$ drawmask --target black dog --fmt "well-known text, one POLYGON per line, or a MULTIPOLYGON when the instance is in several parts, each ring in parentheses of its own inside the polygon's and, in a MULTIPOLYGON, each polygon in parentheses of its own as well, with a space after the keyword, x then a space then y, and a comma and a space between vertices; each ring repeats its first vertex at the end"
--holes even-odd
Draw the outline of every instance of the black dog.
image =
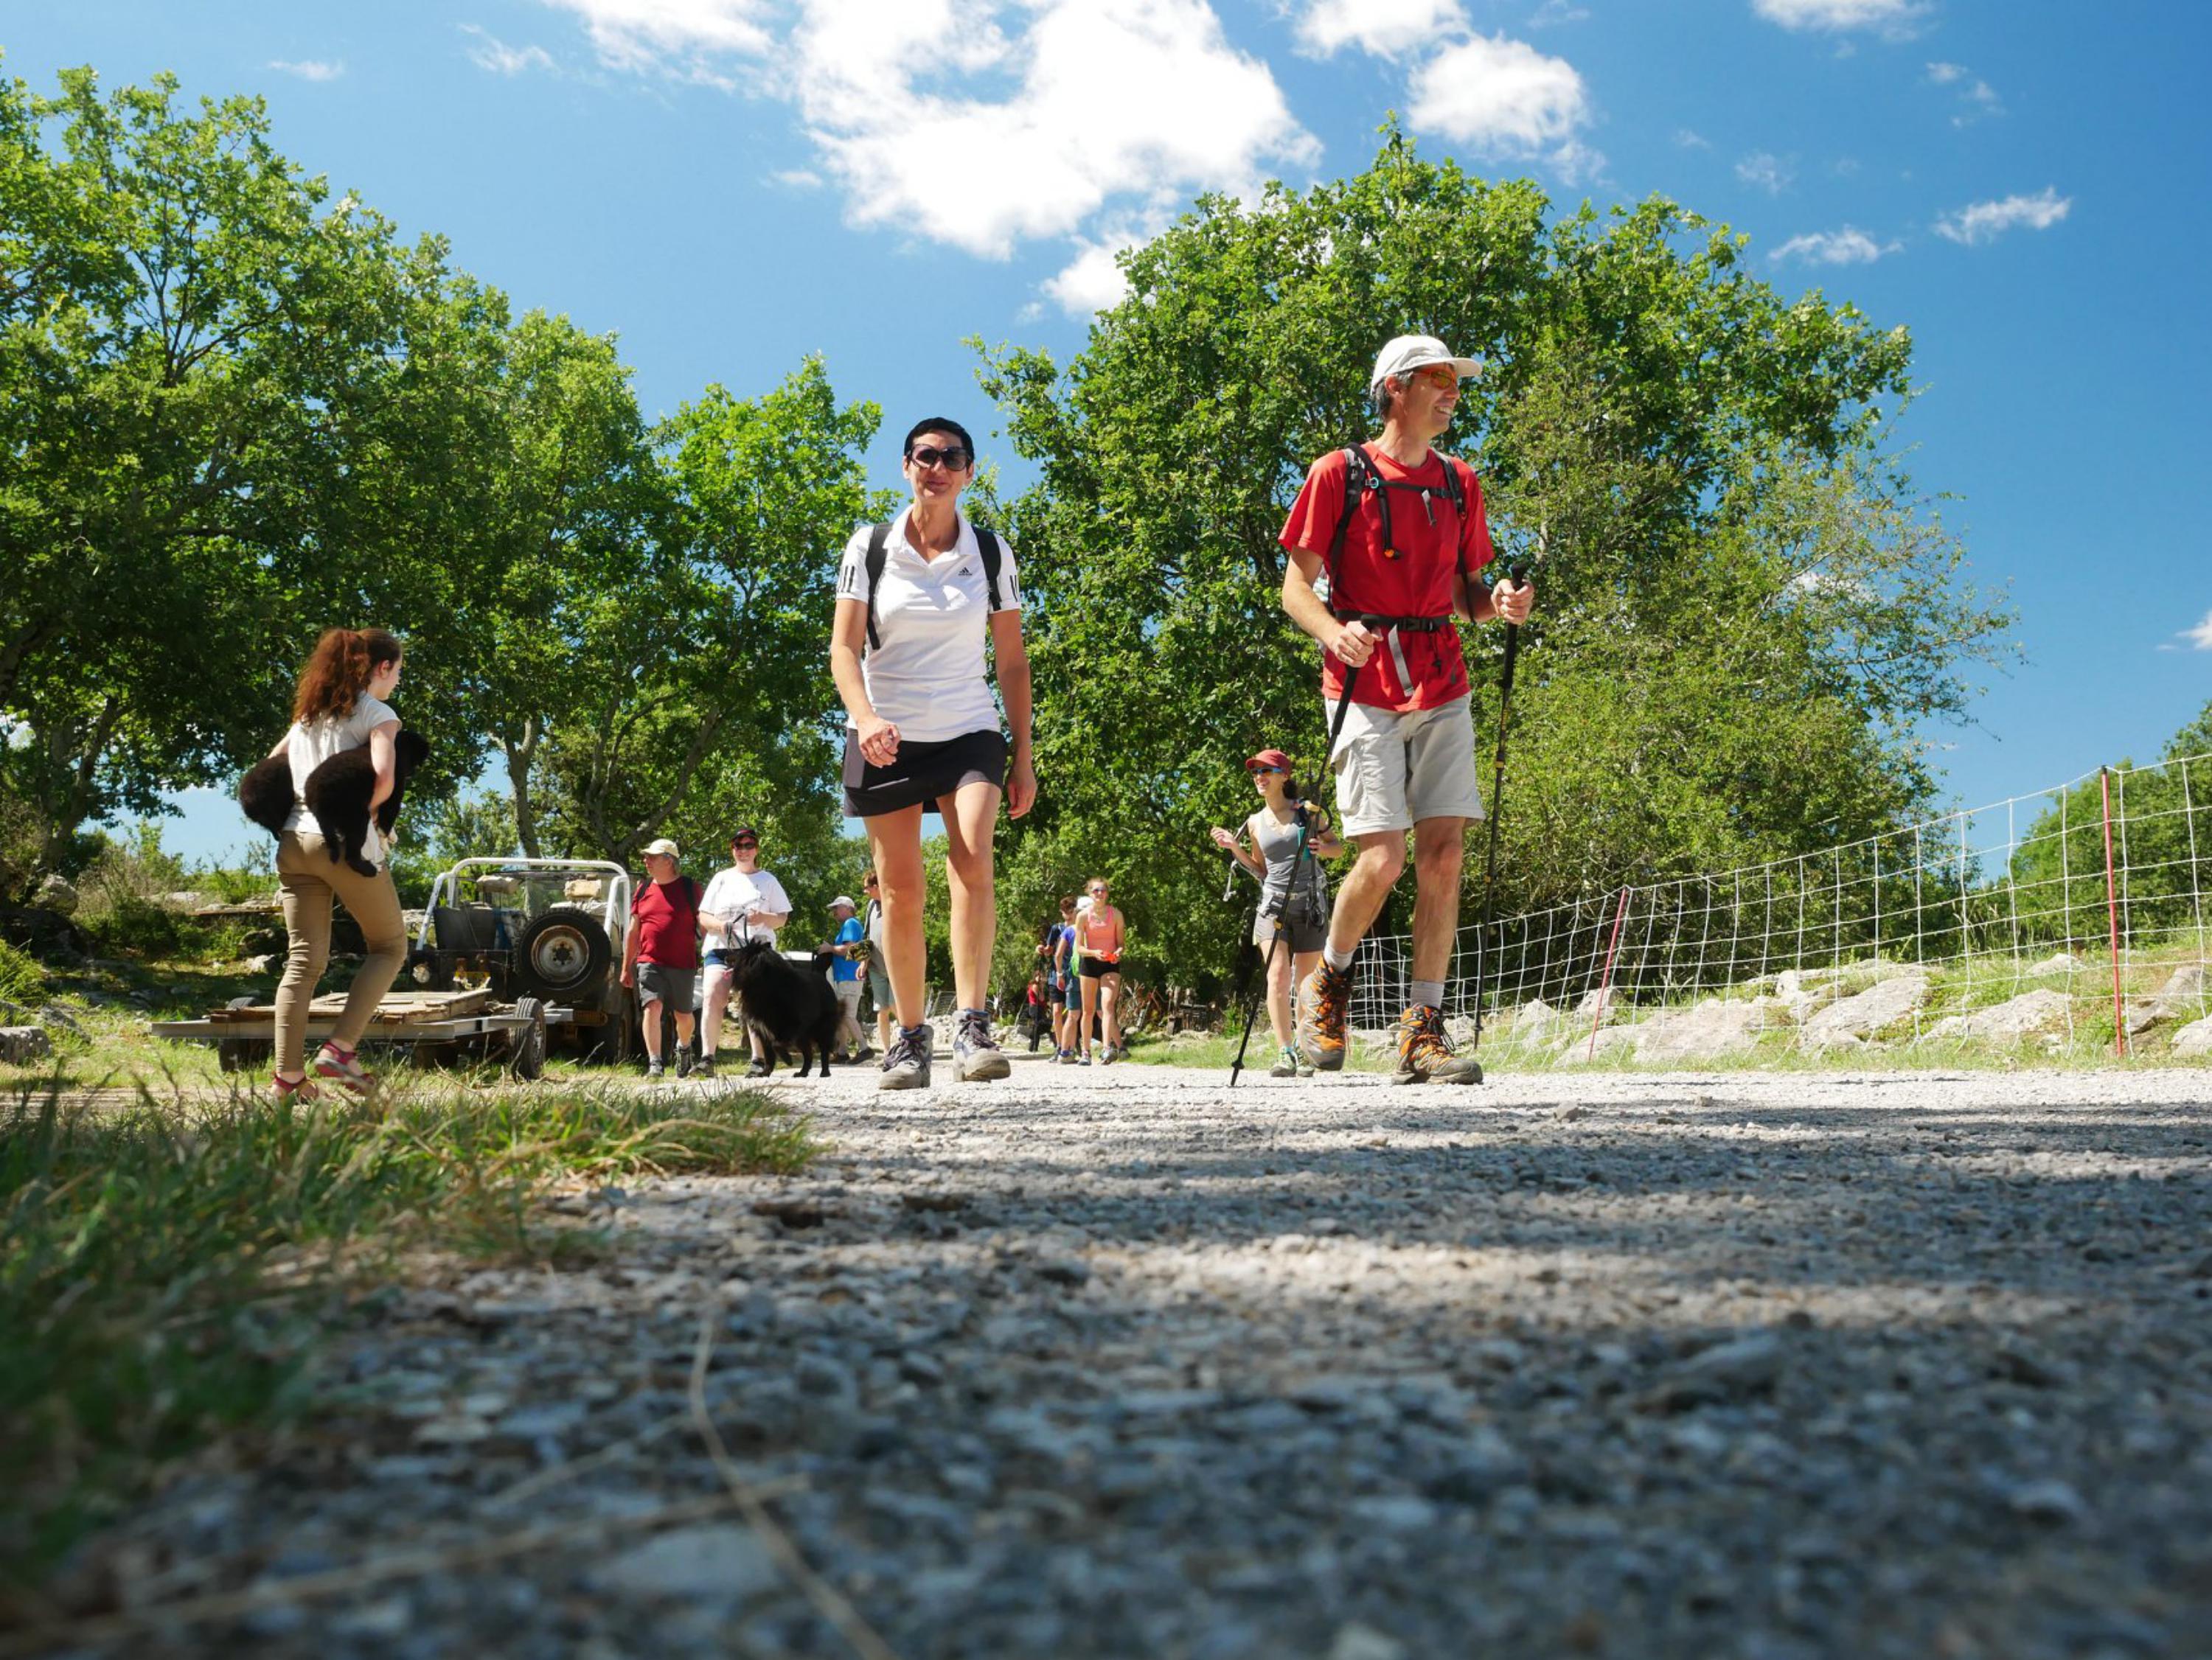
MULTIPOLYGON (((334 756, 318 766, 308 777, 303 791, 305 804, 320 827, 333 863, 342 859, 360 875, 374 876, 378 869, 362 854, 376 775, 369 746, 364 745, 334 756)), ((387 835, 394 827, 408 778, 428 754, 427 742, 418 735, 403 727, 395 742, 394 786, 390 795, 374 810, 379 831, 387 835)))
POLYGON ((786 960, 769 940, 753 940, 738 947, 729 958, 732 985, 741 1000, 745 1024, 765 1055, 774 1056, 785 1048, 796 1051, 801 1058, 798 1076, 805 1077, 817 1055, 822 1075, 827 1078, 840 1025, 840 1006, 826 978, 786 960))
POLYGON ((288 756, 282 752, 257 764, 244 775, 238 789, 238 798, 247 819, 279 838, 296 803, 288 756))

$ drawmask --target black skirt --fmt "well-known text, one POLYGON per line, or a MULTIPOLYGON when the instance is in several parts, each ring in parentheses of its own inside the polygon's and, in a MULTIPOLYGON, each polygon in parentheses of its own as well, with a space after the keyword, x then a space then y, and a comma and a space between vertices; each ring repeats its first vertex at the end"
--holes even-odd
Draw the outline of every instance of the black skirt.
POLYGON ((847 729, 842 772, 844 812, 848 817, 871 818, 921 804, 926 811, 941 811, 940 800, 949 801, 960 787, 973 781, 987 782, 1003 791, 1009 755, 1007 740, 997 730, 972 731, 950 740, 927 742, 902 739, 896 755, 890 766, 878 767, 864 759, 855 729, 847 729))

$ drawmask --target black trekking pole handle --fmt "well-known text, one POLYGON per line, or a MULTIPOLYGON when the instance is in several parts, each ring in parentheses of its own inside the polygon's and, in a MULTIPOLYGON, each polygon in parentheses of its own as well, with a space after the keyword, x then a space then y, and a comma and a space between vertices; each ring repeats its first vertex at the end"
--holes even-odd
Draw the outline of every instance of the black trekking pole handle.
MULTIPOLYGON (((1248 1003, 1243 1033, 1231 1065, 1229 1086, 1233 1089, 1242 1071, 1251 1032, 1255 1023, 1258 997, 1266 994, 1267 976, 1271 970, 1275 951, 1281 946, 1286 930, 1279 920, 1262 969, 1260 984, 1248 1003)), ((1346 665, 1340 700, 1330 725, 1323 761, 1324 769, 1330 764, 1351 704, 1359 672, 1358 665, 1346 665)), ((1299 843, 1285 896, 1285 909, 1297 891, 1303 862, 1312 857, 1311 839, 1304 827, 1305 813, 1300 812, 1299 843)), ((1232 868, 1231 881, 1233 888, 1235 871, 1232 868)), ((1265 881, 1261 884, 1264 902, 1265 881)))
MULTIPOLYGON (((1500 679, 1500 706, 1493 772, 1493 785, 1487 807, 1488 828, 1482 921, 1478 931, 1474 1030, 1471 1046, 1479 1048, 1483 1027, 1489 938, 1493 924, 1493 909, 1510 709, 1519 645, 1519 625, 1508 620, 1500 679)), ((1516 562, 1507 566, 1508 583, 1517 588, 1527 581, 1526 566, 1516 562)))

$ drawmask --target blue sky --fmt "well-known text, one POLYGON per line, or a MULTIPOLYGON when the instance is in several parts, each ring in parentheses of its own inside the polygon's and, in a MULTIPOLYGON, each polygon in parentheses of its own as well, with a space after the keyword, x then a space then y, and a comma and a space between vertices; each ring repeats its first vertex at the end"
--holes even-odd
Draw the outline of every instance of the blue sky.
MULTIPOLYGON (((1978 805, 2155 748, 2212 697, 2212 569, 2202 527, 2212 330, 2203 294, 2212 237, 2198 209, 2212 162, 2200 82, 2212 56, 2212 9, 2160 0, 1967 5, 1961 0, 386 0, 374 3, 14 0, 0 37, 9 73, 47 88, 58 67, 89 62, 112 86, 173 69, 192 93, 264 93, 282 149, 401 223, 450 237, 457 263, 515 297, 619 335, 648 413, 669 410, 712 379, 746 393, 819 351, 841 394, 879 401, 893 429, 923 405, 989 420, 963 336, 1077 348, 1090 308, 1112 297, 1111 251, 1147 233, 1198 190, 1333 177, 1365 166, 1387 111, 1399 110, 1424 147, 1493 176, 1534 176, 1564 205, 1664 194, 1752 236, 1754 268, 1790 292, 1817 288, 1913 332, 1921 397, 1904 422, 1917 476, 1968 540, 1976 580, 2010 585, 2027 662, 1975 701, 1973 725, 1934 733, 1953 800, 1978 805)), ((168 841, 198 857, 245 843, 234 807, 202 795, 168 841)), ((882 482, 895 482, 895 441, 874 457, 882 482)))

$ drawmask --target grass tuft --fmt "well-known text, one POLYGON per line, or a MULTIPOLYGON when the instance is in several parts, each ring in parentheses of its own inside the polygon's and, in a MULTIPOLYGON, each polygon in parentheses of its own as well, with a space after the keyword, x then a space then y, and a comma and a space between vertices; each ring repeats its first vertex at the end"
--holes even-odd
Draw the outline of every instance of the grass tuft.
POLYGON ((238 1427, 278 1423, 308 1403, 311 1355, 348 1299, 403 1251, 428 1245, 508 1260, 562 1261, 591 1241, 537 1203, 556 1181, 672 1172, 787 1172, 803 1167, 817 1151, 805 1125, 761 1095, 735 1092, 684 1100, 581 1081, 485 1092, 404 1081, 372 1103, 347 1100, 276 1107, 247 1094, 211 1101, 161 1098, 143 1081, 122 1107, 70 1101, 58 1080, 0 1101, 0 1587, 29 1585, 72 1543, 147 1488, 164 1463, 238 1427))

